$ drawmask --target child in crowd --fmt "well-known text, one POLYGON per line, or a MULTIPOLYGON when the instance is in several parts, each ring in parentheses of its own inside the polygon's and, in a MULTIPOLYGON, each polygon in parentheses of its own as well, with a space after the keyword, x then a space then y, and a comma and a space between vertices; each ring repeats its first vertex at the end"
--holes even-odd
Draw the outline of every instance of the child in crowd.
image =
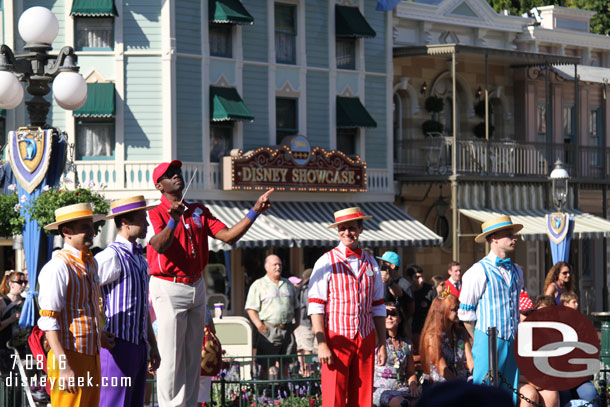
POLYGON ((571 308, 575 310, 578 310, 579 305, 578 300, 578 296, 572 291, 568 292, 566 292, 561 294, 561 302, 563 306, 566 306, 571 308))

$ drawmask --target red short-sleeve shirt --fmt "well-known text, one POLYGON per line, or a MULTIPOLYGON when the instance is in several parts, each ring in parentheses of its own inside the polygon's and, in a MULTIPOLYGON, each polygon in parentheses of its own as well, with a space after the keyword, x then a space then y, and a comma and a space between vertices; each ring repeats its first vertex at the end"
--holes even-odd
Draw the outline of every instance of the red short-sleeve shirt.
MULTIPOLYGON (((227 227, 224 223, 214 217, 209 210, 201 203, 185 202, 187 208, 184 213, 174 232, 174 240, 164 253, 160 254, 149 244, 147 251, 147 258, 151 275, 159 275, 183 277, 187 276, 194 277, 199 277, 209 260, 208 236, 214 237, 217 232, 227 227)), ((156 234, 160 233, 165 227, 170 218, 168 210, 172 205, 166 197, 162 195, 160 204, 148 212, 150 221, 156 234)))

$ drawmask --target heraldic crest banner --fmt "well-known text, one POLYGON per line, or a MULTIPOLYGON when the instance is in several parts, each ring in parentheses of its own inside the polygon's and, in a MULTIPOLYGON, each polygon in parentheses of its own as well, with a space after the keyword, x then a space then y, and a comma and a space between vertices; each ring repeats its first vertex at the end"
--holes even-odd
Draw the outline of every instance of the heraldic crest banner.
POLYGON ((568 262, 570 249, 571 238, 574 227, 574 216, 567 213, 553 213, 545 215, 547 234, 550 240, 550 244, 551 252, 554 264, 560 261, 568 262))
POLYGON ((20 184, 28 193, 32 193, 44 179, 49 166, 51 155, 53 135, 54 129, 46 129, 25 127, 21 127, 16 131, 10 131, 8 135, 9 159, 14 175, 20 184))

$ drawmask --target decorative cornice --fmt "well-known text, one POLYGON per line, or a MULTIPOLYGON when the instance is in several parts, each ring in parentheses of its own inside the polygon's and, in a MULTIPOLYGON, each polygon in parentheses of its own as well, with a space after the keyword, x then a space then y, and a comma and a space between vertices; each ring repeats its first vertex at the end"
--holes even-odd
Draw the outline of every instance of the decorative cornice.
POLYGON ((610 50, 610 43, 607 36, 589 33, 563 30, 557 29, 552 30, 534 26, 530 26, 519 36, 518 41, 542 41, 553 44, 573 45, 588 48, 610 50))

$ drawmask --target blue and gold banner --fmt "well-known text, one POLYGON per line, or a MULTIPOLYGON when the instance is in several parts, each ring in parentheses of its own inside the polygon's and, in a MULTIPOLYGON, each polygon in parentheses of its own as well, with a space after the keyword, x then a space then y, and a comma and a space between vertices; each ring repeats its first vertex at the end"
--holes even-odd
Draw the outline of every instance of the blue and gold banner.
POLYGON ((47 129, 22 127, 15 131, 8 132, 9 161, 14 174, 17 180, 24 190, 31 194, 38 187, 45 177, 49 166, 52 149, 52 145, 53 129, 47 129))
POLYGON ((553 213, 545 215, 547 234, 550 240, 551 251, 554 264, 561 261, 568 262, 572 232, 574 228, 574 216, 566 213, 553 213))

